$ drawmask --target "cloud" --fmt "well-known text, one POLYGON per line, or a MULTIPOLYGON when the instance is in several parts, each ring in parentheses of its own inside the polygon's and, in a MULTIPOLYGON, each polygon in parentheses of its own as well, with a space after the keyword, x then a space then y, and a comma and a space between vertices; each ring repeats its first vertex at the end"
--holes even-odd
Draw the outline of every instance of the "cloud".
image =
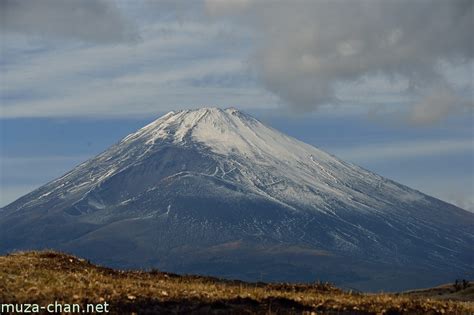
POLYGON ((210 1, 206 1, 206 9, 209 14, 213 15, 230 14, 241 13, 249 9, 252 4, 253 0, 214 0, 210 1))
MULTIPOLYGON (((253 57, 254 66, 262 84, 294 109, 301 111, 309 111, 326 104, 337 104, 342 101, 336 96, 339 85, 361 82, 368 78, 383 76, 391 80, 406 80, 409 84, 404 92, 416 99, 424 98, 420 103, 415 104, 413 120, 423 123, 436 120, 456 109, 457 105, 448 105, 451 101, 465 103, 460 92, 452 90, 443 94, 443 105, 435 96, 425 95, 425 91, 440 85, 449 86, 449 80, 439 68, 441 62, 457 65, 472 62, 474 55, 472 32, 474 28, 474 2, 467 0, 435 1, 322 1, 264 1, 256 0, 234 1, 206 0, 206 7, 209 14, 219 18, 230 18, 255 29, 255 40, 258 46, 253 57), (427 106, 435 112, 429 113, 424 110, 427 106)), ((470 82, 465 82, 472 91, 472 75, 470 82)))
POLYGON ((113 1, 97 0, 82 0, 78 1, 68 0, 1 0, 0 5, 1 27, 2 33, 8 33, 32 35, 47 38, 73 39, 87 42, 110 43, 134 40, 138 37, 135 28, 121 13, 113 1))
POLYGON ((1 32, 7 34, 2 50, 0 117, 38 116, 77 116, 147 114, 179 107, 195 107, 205 103, 226 106, 277 108, 283 103, 292 111, 309 111, 319 108, 345 108, 363 106, 364 110, 388 105, 390 110, 378 110, 393 118, 392 113, 405 117, 415 124, 435 122, 452 113, 463 113, 472 107, 472 72, 461 71, 467 63, 474 66, 472 43, 468 30, 473 26, 473 4, 468 1, 350 1, 305 1, 213 0, 193 1, 191 5, 173 1, 132 2, 51 0, 37 1, 6 1, 1 2, 1 32), (26 40, 14 34, 40 35, 34 40, 26 40), (63 38, 76 40, 52 42, 44 38, 63 38), (130 46, 128 40, 139 35, 141 40, 130 46), (394 108, 404 109, 402 116, 394 108))
POLYGON ((0 118, 31 117, 66 117, 70 116, 95 117, 144 116, 178 108, 193 108, 204 105, 252 107, 256 105, 264 107, 275 102, 273 94, 255 86, 255 80, 249 78, 246 64, 244 60, 247 53, 245 45, 240 45, 237 50, 224 44, 243 35, 230 32, 222 25, 191 22, 182 23, 157 21, 146 28, 142 33, 142 40, 133 45, 126 43, 119 43, 115 45, 79 45, 75 44, 63 45, 59 48, 49 49, 32 54, 26 53, 31 47, 22 42, 15 44, 12 40, 11 47, 17 45, 17 54, 8 54, 7 63, 2 66, 0 94, 0 118))
POLYGON ((461 97, 454 92, 453 89, 445 85, 433 87, 425 96, 422 97, 420 101, 415 103, 410 114, 410 121, 416 124, 428 124, 440 121, 443 118, 449 114, 453 113, 462 112, 472 115, 472 110, 474 107, 474 99, 466 99, 461 97))
POLYGON ((356 162, 361 162, 383 160, 391 159, 398 160, 405 158, 411 158, 457 154, 465 152, 470 152, 474 151, 474 139, 440 139, 438 140, 412 141, 389 143, 381 143, 365 145, 353 147, 348 147, 340 149, 335 148, 332 151, 343 158, 356 162))

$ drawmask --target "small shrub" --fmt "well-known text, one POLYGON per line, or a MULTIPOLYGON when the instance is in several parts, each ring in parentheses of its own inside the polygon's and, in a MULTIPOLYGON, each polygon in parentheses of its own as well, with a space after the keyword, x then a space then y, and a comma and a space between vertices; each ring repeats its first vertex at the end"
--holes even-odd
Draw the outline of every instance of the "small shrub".
POLYGON ((462 285, 459 279, 456 279, 453 285, 454 289, 454 292, 458 292, 458 291, 462 290, 462 285))

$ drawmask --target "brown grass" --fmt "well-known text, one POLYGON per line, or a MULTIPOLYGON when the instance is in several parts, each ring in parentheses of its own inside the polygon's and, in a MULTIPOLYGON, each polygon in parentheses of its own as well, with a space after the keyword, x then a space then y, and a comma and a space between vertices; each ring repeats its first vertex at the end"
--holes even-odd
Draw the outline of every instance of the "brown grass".
POLYGON ((327 284, 270 284, 220 280, 215 278, 195 276, 180 276, 161 272, 121 271, 97 266, 77 257, 50 251, 41 252, 22 252, 0 257, 0 303, 35 303, 42 305, 54 302, 85 304, 109 302, 112 313, 154 313, 245 314, 401 314, 474 314, 474 304, 469 302, 446 300, 438 300, 421 295, 364 294, 345 292, 327 284))

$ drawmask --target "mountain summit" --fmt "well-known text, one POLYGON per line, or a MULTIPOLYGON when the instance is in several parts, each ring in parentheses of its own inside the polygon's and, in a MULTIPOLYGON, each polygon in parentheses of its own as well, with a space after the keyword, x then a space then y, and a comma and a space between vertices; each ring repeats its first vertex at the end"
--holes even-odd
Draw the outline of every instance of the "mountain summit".
POLYGON ((312 281, 318 279, 363 289, 400 289, 429 285, 462 277, 473 278, 474 214, 382 177, 283 134, 252 117, 235 109, 203 108, 171 112, 126 137, 99 155, 81 164, 65 175, 24 196, 0 210, 0 253, 20 249, 54 248, 87 257, 97 262, 117 267, 160 268, 167 271, 207 274, 249 280, 312 281))

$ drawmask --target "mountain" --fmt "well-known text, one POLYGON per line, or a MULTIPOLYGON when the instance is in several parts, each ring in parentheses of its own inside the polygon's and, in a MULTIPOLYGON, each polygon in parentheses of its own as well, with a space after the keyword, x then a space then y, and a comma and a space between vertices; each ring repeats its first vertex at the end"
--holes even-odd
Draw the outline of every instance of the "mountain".
POLYGON ((143 268, 156 267, 166 271, 185 273, 198 273, 245 280, 296 281, 329 280, 341 285, 371 290, 394 290, 433 285, 459 278, 474 278, 474 214, 377 175, 283 134, 263 124, 256 119, 235 109, 203 108, 171 112, 123 139, 99 155, 81 164, 65 175, 24 196, 0 210, 0 252, 5 253, 13 250, 51 248, 70 252, 109 266, 125 268, 143 268))

